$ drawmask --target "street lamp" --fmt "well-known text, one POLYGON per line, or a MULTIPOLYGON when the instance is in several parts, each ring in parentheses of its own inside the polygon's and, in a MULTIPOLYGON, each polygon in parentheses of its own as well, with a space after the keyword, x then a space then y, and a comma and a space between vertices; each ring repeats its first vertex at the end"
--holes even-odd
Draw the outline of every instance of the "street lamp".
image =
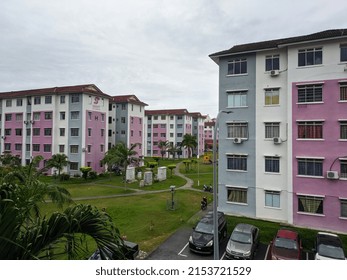
POLYGON ((175 210, 174 206, 175 208, 174 201, 174 195, 175 187, 173 184, 171 187, 170 185, 171 197, 171 210, 175 210))
POLYGON ((233 112, 231 111, 226 110, 222 110, 218 112, 214 128, 213 149, 213 221, 214 237, 213 241, 214 251, 214 260, 219 260, 219 241, 218 224, 218 220, 217 203, 218 205, 217 190, 218 186, 217 181, 217 153, 216 142, 219 119, 221 113, 224 113, 229 114, 233 112))

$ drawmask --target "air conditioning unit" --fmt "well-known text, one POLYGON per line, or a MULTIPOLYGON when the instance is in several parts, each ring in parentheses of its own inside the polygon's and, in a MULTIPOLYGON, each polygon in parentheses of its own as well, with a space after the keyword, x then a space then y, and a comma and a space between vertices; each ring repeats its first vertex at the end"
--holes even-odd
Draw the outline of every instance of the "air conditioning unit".
POLYGON ((339 178, 338 171, 327 171, 327 179, 337 179, 339 178))
POLYGON ((271 69, 270 74, 272 77, 277 76, 278 76, 280 72, 278 71, 280 70, 272 70, 271 69))
POLYGON ((274 137, 273 140, 274 144, 281 144, 282 142, 281 138, 279 137, 274 137))
POLYGON ((242 143, 242 139, 240 138, 234 138, 233 141, 233 143, 238 144, 242 143))

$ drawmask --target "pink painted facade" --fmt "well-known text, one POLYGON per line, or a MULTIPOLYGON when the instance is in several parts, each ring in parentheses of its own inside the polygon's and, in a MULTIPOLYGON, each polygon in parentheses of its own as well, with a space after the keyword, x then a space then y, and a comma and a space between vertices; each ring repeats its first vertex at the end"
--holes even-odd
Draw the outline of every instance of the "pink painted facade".
POLYGON ((21 113, 7 113, 5 116, 5 127, 4 125, 5 133, 5 137, 4 141, 6 149, 5 148, 6 152, 11 152, 11 154, 18 156, 20 156, 22 152, 22 138, 25 132, 24 130, 23 123, 23 114, 21 113))
POLYGON ((347 158, 347 140, 340 137, 340 124, 341 120, 347 120, 347 101, 340 101, 340 86, 341 80, 325 80, 292 84, 292 111, 293 117, 292 128, 293 133, 292 137, 293 145, 293 223, 299 226, 328 229, 333 229, 337 231, 346 231, 347 227, 347 217, 341 217, 341 201, 347 198, 347 178, 331 179, 327 179, 327 171, 336 171, 340 174, 340 158, 347 158), (298 104, 298 85, 322 85, 322 101, 313 103, 302 103, 298 104), (316 160, 322 162, 322 170, 316 170, 316 175, 299 175, 299 161, 304 159, 316 160), (317 129, 318 139, 303 139, 299 126, 303 121, 321 123, 321 128, 317 129), (308 213, 299 207, 299 197, 314 197, 322 201, 318 213, 308 213))
POLYGON ((130 117, 130 125, 129 123, 130 130, 130 135, 129 137, 130 145, 135 144, 137 143, 138 145, 135 149, 138 155, 142 156, 143 155, 142 151, 143 135, 143 119, 142 117, 138 117, 132 116, 134 117, 130 117))

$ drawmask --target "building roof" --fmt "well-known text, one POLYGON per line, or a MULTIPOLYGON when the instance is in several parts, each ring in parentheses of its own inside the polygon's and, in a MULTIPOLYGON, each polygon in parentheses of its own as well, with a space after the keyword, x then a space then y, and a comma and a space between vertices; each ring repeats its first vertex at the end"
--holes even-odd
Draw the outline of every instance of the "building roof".
POLYGON ((138 105, 147 106, 149 105, 141 101, 134 95, 120 95, 118 96, 113 96, 111 99, 112 102, 117 103, 129 103, 138 105))
POLYGON ((31 96, 35 96, 51 94, 58 94, 81 93, 86 93, 107 97, 105 98, 110 98, 110 96, 102 92, 98 87, 93 84, 87 84, 83 85, 67 86, 47 88, 35 89, 16 91, 4 92, 0 92, 0 99, 7 98, 11 98, 31 96))
POLYGON ((145 111, 145 115, 185 115, 189 114, 188 110, 186 109, 164 109, 160 110, 147 110, 145 111))
POLYGON ((246 44, 236 45, 229 49, 214 53, 208 56, 212 59, 217 63, 220 56, 224 56, 236 54, 246 53, 259 51, 279 48, 295 44, 312 41, 320 41, 330 39, 328 40, 334 39, 347 38, 347 29, 330 29, 332 30, 327 30, 307 35, 286 38, 264 41, 246 44))

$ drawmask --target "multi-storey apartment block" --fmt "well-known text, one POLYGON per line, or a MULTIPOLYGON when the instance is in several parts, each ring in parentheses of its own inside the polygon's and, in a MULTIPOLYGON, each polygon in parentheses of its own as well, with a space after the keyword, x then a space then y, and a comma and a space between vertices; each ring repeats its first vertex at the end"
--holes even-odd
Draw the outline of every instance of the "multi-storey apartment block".
MULTIPOLYGON (((147 140, 146 147, 146 156, 161 156, 161 148, 158 146, 161 141, 167 141, 176 147, 180 147, 185 134, 198 135, 196 137, 198 145, 196 152, 203 153, 203 117, 197 113, 191 114, 185 109, 171 109, 167 110, 145 110, 146 120, 146 136, 147 140)), ((183 157, 188 157, 188 150, 182 147, 182 152, 179 154, 183 157)), ((167 153, 163 156, 168 157, 167 153)))
POLYGON ((80 172, 79 168, 83 166, 89 166, 97 172, 102 172, 104 168, 100 162, 107 148, 107 127, 109 97, 94 85, 84 85, 6 92, 0 93, 0 153, 8 152, 14 155, 18 155, 22 160, 22 164, 27 164, 34 156, 41 155, 44 159, 43 165, 55 153, 63 153, 67 155, 70 162, 65 172, 72 174, 80 172))
POLYGON ((108 134, 109 138, 109 148, 119 142, 123 142, 129 147, 134 144, 138 144, 135 150, 138 156, 143 156, 145 147, 144 143, 145 139, 144 133, 145 117, 145 106, 149 106, 147 104, 141 101, 134 95, 122 95, 118 96, 114 96, 111 98, 111 102, 109 110, 110 115, 109 120, 109 130, 108 134))
POLYGON ((219 66, 219 110, 233 110, 231 114, 219 113, 219 193, 218 200, 219 208, 224 212, 281 221, 300 226, 346 232, 347 225, 347 33, 347 29, 341 30, 330 30, 308 35, 234 46, 230 49, 209 55, 219 66))

